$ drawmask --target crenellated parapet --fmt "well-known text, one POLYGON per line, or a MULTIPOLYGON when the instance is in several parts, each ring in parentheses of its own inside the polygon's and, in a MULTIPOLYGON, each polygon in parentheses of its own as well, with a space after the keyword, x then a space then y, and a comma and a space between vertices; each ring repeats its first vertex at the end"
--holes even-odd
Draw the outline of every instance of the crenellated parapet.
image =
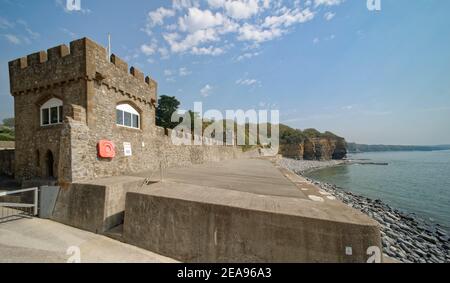
POLYGON ((46 51, 40 51, 18 59, 9 62, 10 83, 11 93, 14 96, 47 89, 81 81, 96 81, 107 86, 109 89, 113 89, 126 95, 149 104, 156 103, 157 83, 137 68, 133 66, 129 69, 126 62, 114 54, 109 59, 107 50, 102 46, 87 38, 84 38, 70 42, 70 47, 66 45, 61 45, 51 48, 46 51))
POLYGON ((69 47, 65 45, 61 45, 51 48, 46 51, 40 51, 18 59, 9 62, 10 84, 10 89, 13 96, 24 94, 50 88, 68 83, 79 81, 85 77, 85 56, 86 52, 85 43, 87 39, 80 39, 71 42, 69 47))

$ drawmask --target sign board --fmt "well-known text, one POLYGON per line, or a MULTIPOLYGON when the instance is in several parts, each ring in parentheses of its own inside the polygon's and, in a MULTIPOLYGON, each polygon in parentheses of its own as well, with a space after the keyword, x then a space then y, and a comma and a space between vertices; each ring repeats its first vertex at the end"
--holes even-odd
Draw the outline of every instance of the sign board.
POLYGON ((131 143, 125 142, 123 143, 124 151, 124 155, 127 156, 132 156, 132 150, 131 143))

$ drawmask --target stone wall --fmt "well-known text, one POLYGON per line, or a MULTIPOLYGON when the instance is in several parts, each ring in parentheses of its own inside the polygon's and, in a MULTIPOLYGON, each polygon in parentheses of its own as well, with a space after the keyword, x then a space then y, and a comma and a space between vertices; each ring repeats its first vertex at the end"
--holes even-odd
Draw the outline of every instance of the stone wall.
POLYGON ((107 59, 107 49, 86 38, 70 42, 70 48, 64 45, 59 46, 11 61, 9 65, 11 88, 11 92, 15 99, 16 127, 16 159, 15 168, 16 178, 21 181, 38 177, 49 177, 51 171, 62 185, 78 181, 158 169, 160 166, 169 167, 201 163, 208 161, 236 158, 241 149, 226 147, 196 147, 174 146, 164 132, 155 126, 155 106, 157 98, 157 83, 134 67, 129 68, 126 62, 114 55, 107 59), (62 124, 44 127, 40 126, 40 106, 52 97, 60 98, 63 102, 63 110, 64 120, 62 124), (131 104, 140 114, 140 129, 127 128, 116 125, 116 106, 123 103, 131 104), (116 146, 117 156, 111 160, 98 158, 97 145, 100 140, 111 140, 116 146), (132 144, 133 156, 126 157, 124 153, 124 142, 132 144), (54 161, 53 166, 49 166, 51 157, 54 161))
POLYGON ((86 108, 86 83, 85 79, 86 69, 86 60, 84 60, 86 52, 85 44, 86 39, 70 42, 70 47, 62 45, 21 58, 9 62, 10 86, 15 102, 15 117, 16 153, 15 172, 16 178, 22 180, 37 177, 47 177, 49 169, 46 163, 50 153, 54 160, 53 170, 57 178, 60 148, 59 143, 61 137, 62 125, 56 125, 44 127, 40 127, 40 106, 52 97, 61 99, 64 104, 64 116, 68 116, 70 111, 70 105, 78 105, 86 108))
POLYGON ((14 163, 15 151, 13 150, 0 150, 0 175, 13 176, 14 174, 14 163))
POLYGON ((9 149, 15 149, 15 142, 13 141, 0 141, 0 150, 9 149))
POLYGON ((133 67, 129 71, 127 64, 114 54, 110 60, 106 60, 106 49, 88 40, 87 45, 87 76, 94 79, 87 81, 87 94, 86 125, 72 122, 70 137, 72 151, 70 156, 72 169, 72 176, 68 180, 72 182, 109 176, 116 176, 145 171, 158 170, 160 166, 166 167, 185 166, 211 161, 216 161, 238 157, 241 152, 240 148, 220 146, 174 146, 169 138, 170 132, 155 126, 155 107, 157 87, 156 82, 142 74, 139 70, 133 67), (131 105, 140 113, 141 123, 140 129, 128 128, 116 125, 116 106, 121 103, 127 103, 131 105), (102 159, 97 157, 97 143, 101 140, 110 140, 116 145, 116 157, 112 159, 102 159), (132 156, 124 156, 124 143, 130 143, 132 147, 132 156))

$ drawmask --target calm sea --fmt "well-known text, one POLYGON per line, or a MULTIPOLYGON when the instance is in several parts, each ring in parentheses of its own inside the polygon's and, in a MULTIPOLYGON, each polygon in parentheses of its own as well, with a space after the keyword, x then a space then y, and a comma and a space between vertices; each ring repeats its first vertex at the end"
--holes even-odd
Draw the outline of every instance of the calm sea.
POLYGON ((450 224, 450 151, 435 151, 431 152, 391 152, 351 154, 350 159, 370 160, 376 162, 388 162, 389 166, 369 165, 347 165, 324 169, 308 173, 308 177, 321 181, 331 183, 354 193, 375 199, 380 199, 395 208, 412 213, 444 226, 449 230, 450 224))

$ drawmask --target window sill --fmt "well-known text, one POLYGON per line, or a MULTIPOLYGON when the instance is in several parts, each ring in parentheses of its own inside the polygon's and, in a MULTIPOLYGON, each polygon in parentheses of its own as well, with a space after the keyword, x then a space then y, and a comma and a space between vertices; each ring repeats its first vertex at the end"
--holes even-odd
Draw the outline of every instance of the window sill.
POLYGON ((59 128, 64 124, 62 123, 57 123, 59 124, 44 125, 40 125, 40 129, 42 130, 49 129, 59 128))
POLYGON ((136 128, 120 125, 116 124, 116 128, 123 129, 127 130, 136 131, 142 132, 142 129, 140 128, 136 128))

